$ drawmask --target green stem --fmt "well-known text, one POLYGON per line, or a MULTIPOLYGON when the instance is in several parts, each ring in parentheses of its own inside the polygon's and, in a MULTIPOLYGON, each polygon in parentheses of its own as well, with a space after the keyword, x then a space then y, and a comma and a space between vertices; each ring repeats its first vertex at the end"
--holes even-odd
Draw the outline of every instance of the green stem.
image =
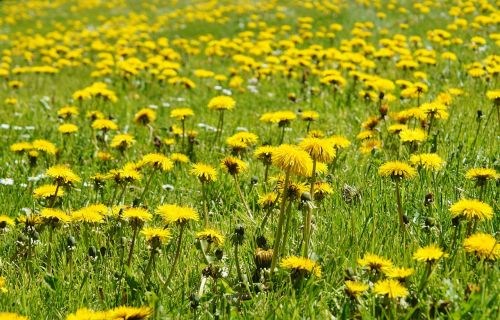
POLYGON ((135 242, 137 234, 139 228, 137 223, 134 223, 133 226, 134 229, 133 234, 132 240, 130 248, 127 262, 127 266, 130 267, 133 254, 134 246, 135 246, 135 242))
POLYGON ((142 201, 146 193, 149 188, 151 182, 152 182, 155 172, 154 170, 153 172, 151 172, 147 180, 146 179, 146 183, 142 193, 141 194, 139 200, 139 202, 143 202, 142 201))
POLYGON ((246 210, 249 217, 249 218, 253 220, 253 216, 251 211, 244 197, 240 187, 238 176, 236 174, 234 175, 233 175, 235 182, 237 192, 246 210))
POLYGON ((209 224, 208 215, 208 200, 206 191, 206 187, 204 183, 202 183, 202 191, 203 203, 204 221, 204 228, 207 228, 209 224))
POLYGON ((405 231, 405 227, 403 215, 403 211, 401 198, 400 189, 399 180, 396 180, 396 193, 397 207, 400 225, 401 231, 405 231))
MULTIPOLYGON (((304 224, 304 250, 303 255, 304 257, 308 257, 309 253, 309 245, 311 236, 312 226, 311 226, 313 206, 309 205, 306 217, 304 224)), ((310 191, 311 201, 313 205, 314 203, 314 191, 316 176, 316 165, 317 163, 315 159, 313 161, 312 175, 311 178, 310 191)))
POLYGON ((281 239, 283 225, 285 218, 285 209, 287 197, 287 191, 289 183, 290 175, 290 169, 288 169, 285 176, 284 188, 283 189, 282 198, 277 229, 275 233, 275 237, 273 249, 273 255, 271 264, 270 275, 272 276, 274 273, 274 269, 275 269, 279 254, 280 243, 281 239))
POLYGON ((145 282, 148 281, 149 276, 153 265, 154 263, 154 259, 156 250, 154 249, 151 250, 151 251, 149 260, 144 274, 144 280, 145 282))
POLYGON ((179 259, 181 250, 181 246, 182 238, 184 230, 184 224, 180 224, 180 230, 177 242, 177 246, 175 255, 174 260, 172 264, 171 270, 164 285, 165 289, 169 284, 172 278, 176 268, 177 263, 179 259))

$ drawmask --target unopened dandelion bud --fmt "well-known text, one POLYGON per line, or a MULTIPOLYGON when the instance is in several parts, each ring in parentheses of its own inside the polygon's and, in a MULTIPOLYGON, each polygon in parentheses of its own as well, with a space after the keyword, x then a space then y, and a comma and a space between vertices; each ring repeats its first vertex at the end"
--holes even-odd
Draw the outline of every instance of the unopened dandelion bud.
POLYGON ((223 250, 219 248, 217 248, 214 252, 215 257, 219 260, 222 260, 223 256, 223 250))
POLYGON ((431 217, 427 217, 425 220, 425 226, 429 228, 431 228, 435 226, 436 224, 436 219, 435 219, 431 217))
POLYGON ((425 195, 425 199, 424 204, 427 206, 431 205, 434 201, 434 195, 433 193, 429 193, 425 195))
POLYGON ((89 257, 94 258, 96 257, 97 253, 97 251, 95 247, 94 246, 90 246, 92 247, 89 247, 88 252, 89 257))

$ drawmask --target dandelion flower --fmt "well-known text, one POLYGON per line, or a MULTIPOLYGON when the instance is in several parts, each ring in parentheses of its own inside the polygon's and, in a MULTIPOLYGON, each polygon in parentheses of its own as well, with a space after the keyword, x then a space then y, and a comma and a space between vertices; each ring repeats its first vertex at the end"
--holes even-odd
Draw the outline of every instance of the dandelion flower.
POLYGON ((134 320, 147 319, 152 314, 152 310, 148 307, 137 307, 121 306, 113 309, 107 312, 106 317, 107 320, 134 320))
POLYGON ((196 238, 200 240, 204 240, 208 242, 208 243, 212 243, 216 246, 222 246, 224 242, 224 236, 217 231, 213 229, 206 229, 204 230, 196 233, 196 238))
POLYGON ((366 284, 358 281, 354 281, 348 280, 346 282, 345 280, 346 292, 352 297, 356 297, 367 291, 369 287, 370 286, 366 284))
POLYGON ((40 218, 46 223, 52 224, 53 223, 67 223, 71 221, 71 216, 67 215, 64 211, 58 209, 50 208, 45 208, 40 211, 40 218))
POLYGON ((142 208, 132 207, 133 208, 128 208, 123 211, 122 217, 126 220, 130 220, 136 222, 146 222, 151 220, 152 218, 152 214, 147 211, 148 210, 142 208))
POLYGON ((7 320, 29 320, 29 318, 18 314, 17 313, 5 312, 0 312, 0 319, 7 320))
POLYGON ((403 280, 409 277, 415 273, 415 271, 413 268, 393 267, 388 267, 390 268, 386 268, 382 269, 383 273, 389 278, 394 279, 403 280))
POLYGON ((309 154, 311 158, 315 161, 327 163, 332 161, 335 157, 335 150, 332 143, 328 139, 310 138, 306 138, 298 145, 309 154))
POLYGON ((125 133, 123 134, 119 134, 115 135, 111 141, 110 147, 111 145, 111 147, 119 150, 122 151, 129 148, 136 142, 133 136, 129 134, 125 133))
POLYGON ((318 278, 321 277, 321 267, 315 262, 307 258, 294 256, 289 257, 284 259, 280 264, 282 268, 291 270, 296 273, 303 275, 309 275, 311 274, 318 278))
POLYGON ((145 227, 141 232, 145 237, 148 242, 160 241, 158 242, 163 243, 164 243, 170 239, 171 238, 171 234, 170 230, 161 228, 157 228, 145 227))
POLYGON ((493 210, 491 206, 478 200, 472 199, 462 199, 457 202, 450 207, 449 210, 451 213, 453 218, 457 217, 461 217, 470 220, 476 219, 481 220, 491 220, 493 216, 493 210))
POLYGON ((416 174, 416 170, 409 165, 403 162, 397 161, 392 161, 384 163, 380 168, 378 172, 380 176, 386 177, 390 177, 396 179, 404 179, 402 178, 408 179, 413 178, 416 174))
POLYGON ((422 262, 433 262, 445 257, 448 257, 448 254, 444 253, 441 248, 434 244, 424 247, 420 248, 414 253, 413 258, 415 260, 422 262))
POLYGON ((383 257, 374 254, 368 253, 366 253, 363 258, 359 259, 357 261, 360 266, 367 269, 373 270, 380 271, 386 268, 390 268, 393 265, 391 261, 383 257))
POLYGON ((198 213, 193 209, 189 207, 185 207, 176 205, 163 205, 157 208, 157 213, 162 216, 162 217, 167 224, 174 223, 183 224, 189 221, 198 221, 199 219, 198 213))
POLYGON ((95 223, 100 223, 104 222, 104 216, 108 213, 108 209, 105 205, 101 204, 94 204, 80 209, 72 212, 71 216, 72 220, 76 222, 95 223))
POLYGON ((170 111, 170 117, 178 120, 183 121, 187 118, 191 116, 194 116, 194 112, 192 109, 188 108, 177 108, 170 111))
POLYGON ((498 178, 498 176, 496 170, 491 168, 472 168, 467 171, 465 176, 467 179, 476 181, 479 185, 483 185, 486 181, 490 180, 494 180, 498 178))
POLYGON ((211 99, 208 104, 208 108, 211 110, 230 110, 234 109, 236 103, 234 99, 228 96, 218 96, 211 99))
POLYGON ((91 125, 93 129, 97 130, 108 131, 114 130, 118 130, 118 125, 114 122, 112 120, 106 119, 97 119, 93 121, 92 125, 91 125))
POLYGON ((425 132, 422 130, 418 128, 414 129, 405 129, 401 131, 400 131, 399 135, 401 142, 421 142, 425 140, 427 136, 425 132))
POLYGON ((464 244, 464 248, 466 252, 471 253, 477 256, 478 258, 493 261, 497 260, 500 256, 500 245, 495 238, 491 235, 483 233, 476 233, 465 239, 464 244))
POLYGON ((172 170, 174 166, 173 167, 173 162, 167 157, 161 154, 155 153, 152 153, 144 155, 140 162, 138 163, 138 167, 141 168, 145 166, 150 166, 154 168, 162 171, 165 172, 172 170))
POLYGON ((312 160, 308 153, 296 146, 284 144, 277 147, 272 156, 272 162, 273 164, 286 172, 289 172, 296 175, 306 176, 310 176, 312 172, 312 160))
POLYGON ((195 163, 197 164, 193 164, 190 173, 195 176, 203 183, 215 181, 217 180, 217 172, 214 167, 211 166, 207 164, 201 163, 195 163))
POLYGON ((438 155, 434 153, 427 153, 423 154, 419 154, 411 155, 410 159, 410 163, 411 163, 416 166, 420 166, 426 169, 434 171, 439 171, 437 170, 443 169, 442 168, 444 164, 444 160, 438 155))
POLYGON ((222 169, 229 173, 231 175, 237 175, 246 170, 247 170, 247 164, 241 160, 237 158, 233 157, 226 157, 221 161, 221 165, 222 169))
POLYGON ((46 170, 46 174, 47 176, 52 178, 60 185, 70 185, 81 181, 81 180, 68 166, 64 165, 55 165, 46 170))
POLYGON ((3 229, 8 226, 13 226, 15 223, 13 219, 5 215, 0 215, 0 229, 3 229))
POLYGON ((78 126, 77 126, 73 124, 65 123, 67 124, 63 124, 58 127, 58 131, 61 133, 65 134, 69 134, 74 133, 78 131, 78 126))
POLYGON ((383 295, 388 297, 391 299, 403 298, 408 296, 409 292, 407 288, 402 285, 399 281, 391 279, 381 280, 375 283, 373 290, 378 295, 383 295))
MULTIPOLYGON (((46 184, 41 186, 34 189, 33 194, 35 198, 49 198, 55 196, 56 196, 56 189, 58 189, 57 185, 51 184, 46 184)), ((60 196, 64 195, 64 190, 60 188, 57 191, 57 196, 60 196)))
POLYGON ((157 116, 155 111, 149 108, 144 108, 140 110, 134 115, 134 122, 141 124, 146 125, 155 121, 157 116))

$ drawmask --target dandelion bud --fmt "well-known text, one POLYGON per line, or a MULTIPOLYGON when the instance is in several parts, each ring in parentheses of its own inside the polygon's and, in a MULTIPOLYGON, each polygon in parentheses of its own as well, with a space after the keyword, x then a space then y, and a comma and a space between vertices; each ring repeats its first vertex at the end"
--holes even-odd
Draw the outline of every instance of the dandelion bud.
POLYGON ((403 215, 403 220, 405 224, 408 224, 409 223, 409 219, 407 215, 403 215))
POLYGON ((219 260, 222 260, 223 256, 223 250, 219 248, 217 248, 214 252, 215 257, 219 260))
POLYGON ((267 239, 262 235, 261 235, 256 238, 256 243, 257 247, 261 248, 266 249, 268 248, 267 241, 267 239))
POLYGON ((100 255, 103 257, 106 255, 107 249, 106 247, 102 246, 100 249, 100 255))
POLYGON ((424 203, 426 207, 427 206, 431 205, 434 201, 434 195, 433 193, 429 193, 425 195, 425 199, 424 203))
POLYGON ((295 93, 288 93, 287 98, 288 96, 288 100, 290 100, 292 102, 296 102, 296 100, 297 98, 295 93))
POLYGON ((74 237, 70 235, 70 236, 67 237, 67 243, 68 249, 73 249, 76 245, 76 241, 74 237))
POLYGON ((252 176, 251 180, 251 184, 254 185, 256 185, 258 182, 258 177, 256 176, 252 176))
POLYGON ((355 280, 354 270, 353 272, 352 268, 346 268, 344 271, 344 280, 351 280, 351 281, 355 280))
POLYGON ((310 193, 308 192, 303 192, 301 195, 301 201, 303 202, 307 202, 312 201, 312 198, 310 193))
POLYGON ((429 228, 434 227, 436 225, 436 221, 435 219, 431 217, 427 217, 425 220, 425 226, 429 228))
POLYGON ((452 218, 452 224, 454 227, 458 227, 460 223, 460 216, 455 216, 457 217, 452 218))
POLYGON ((257 248, 254 255, 254 261, 256 265, 257 269, 262 269, 269 268, 271 265, 273 253, 272 249, 265 250, 261 248, 257 248))
POLYGON ((242 244, 244 237, 244 231, 245 233, 244 226, 240 224, 238 225, 237 225, 234 231, 233 240, 233 241, 239 245, 242 244))
POLYGON ((39 234, 35 229, 32 233, 31 237, 33 241, 38 241, 39 239, 39 234))
POLYGON ((198 308, 200 301, 200 299, 197 294, 193 293, 190 297, 190 305, 192 309, 194 309, 198 308))
POLYGON ((379 107, 379 111, 381 118, 385 117, 387 115, 388 111, 388 106, 384 104, 379 107))
POLYGON ((211 273, 211 270, 209 266, 205 267, 202 271, 203 278, 204 277, 206 278, 210 277, 211 273))
POLYGON ((0 224, 0 229, 3 229, 7 226, 7 222, 5 221, 1 221, 0 224))
POLYGON ((94 246, 90 246, 92 247, 89 247, 88 252, 89 257, 93 258, 94 259, 96 257, 97 253, 97 251, 95 247, 94 246))
POLYGON ((477 110, 476 121, 479 122, 481 121, 483 117, 483 113, 482 110, 477 110))

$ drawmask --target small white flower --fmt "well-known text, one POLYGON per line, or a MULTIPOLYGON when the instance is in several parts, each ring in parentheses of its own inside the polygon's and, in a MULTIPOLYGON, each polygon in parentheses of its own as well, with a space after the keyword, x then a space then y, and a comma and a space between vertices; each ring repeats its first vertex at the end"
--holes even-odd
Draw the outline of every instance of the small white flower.
POLYGON ((232 95, 232 91, 228 89, 224 89, 223 88, 222 93, 229 96, 232 95))
POLYGON ((3 185, 10 186, 14 184, 14 180, 11 178, 4 178, 0 179, 0 184, 3 185))
POLYGON ((166 185, 162 185, 162 189, 165 190, 172 191, 174 190, 174 186, 169 184, 164 184, 166 185))

